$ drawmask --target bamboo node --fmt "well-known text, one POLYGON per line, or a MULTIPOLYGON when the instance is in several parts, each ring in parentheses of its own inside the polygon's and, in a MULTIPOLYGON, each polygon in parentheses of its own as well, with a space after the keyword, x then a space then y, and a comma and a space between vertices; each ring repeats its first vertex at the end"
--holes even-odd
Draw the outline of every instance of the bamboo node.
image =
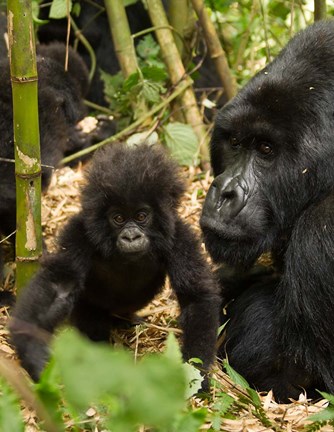
POLYGON ((41 170, 37 171, 39 172, 29 173, 31 174, 23 173, 17 173, 15 174, 18 178, 26 180, 27 179, 31 179, 36 178, 40 176, 41 176, 41 170))
POLYGON ((11 79, 11 81, 19 84, 24 84, 28 82, 34 82, 38 81, 38 76, 36 75, 37 76, 27 77, 16 77, 12 76, 11 79))

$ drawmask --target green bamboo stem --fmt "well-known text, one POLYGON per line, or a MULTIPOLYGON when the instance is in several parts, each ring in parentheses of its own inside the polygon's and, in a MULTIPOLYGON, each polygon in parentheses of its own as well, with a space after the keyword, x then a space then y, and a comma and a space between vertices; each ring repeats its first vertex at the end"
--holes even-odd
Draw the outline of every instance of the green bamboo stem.
POLYGON ((134 46, 129 26, 123 1, 105 0, 105 5, 110 25, 111 33, 115 49, 123 75, 125 78, 138 70, 137 60, 134 46))
POLYGON ((235 78, 233 76, 230 70, 225 53, 221 45, 218 35, 205 7, 203 0, 192 0, 192 4, 201 24, 210 55, 215 64, 217 72, 224 88, 227 98, 230 99, 235 95, 237 90, 235 78))
POLYGON ((37 73, 34 34, 31 9, 31 2, 22 0, 8 0, 8 27, 9 49, 12 89, 15 160, 16 190, 17 218, 16 249, 16 285, 18 293, 26 285, 38 267, 38 261, 42 251, 41 220, 41 175, 38 112, 37 73))
MULTIPOLYGON (((168 27, 168 23, 164 9, 161 0, 147 0, 148 10, 152 23, 156 29, 156 35, 164 61, 168 70, 171 82, 175 85, 183 79, 186 73, 184 67, 174 40, 172 31, 168 27)), ((206 131, 197 104, 194 92, 192 88, 187 88, 181 96, 181 103, 187 123, 191 125, 198 138, 202 163, 206 163, 209 159, 207 141, 208 141, 206 131)))
POLYGON ((326 15, 327 11, 326 12, 327 7, 326 4, 326 0, 314 0, 314 21, 323 20, 321 19, 326 19, 326 15))
MULTIPOLYGON (((138 64, 133 40, 128 22, 124 4, 123 1, 108 0, 104 0, 109 22, 112 37, 117 57, 120 64, 121 70, 124 77, 125 78, 138 71, 138 64)), ((138 98, 136 104, 133 104, 134 118, 139 118, 148 110, 144 99, 138 98)))
POLYGON ((184 46, 183 39, 184 31, 188 23, 188 0, 169 0, 169 7, 168 11, 170 24, 177 33, 182 35, 182 39, 177 36, 174 37, 177 48, 182 59, 183 55, 184 46))

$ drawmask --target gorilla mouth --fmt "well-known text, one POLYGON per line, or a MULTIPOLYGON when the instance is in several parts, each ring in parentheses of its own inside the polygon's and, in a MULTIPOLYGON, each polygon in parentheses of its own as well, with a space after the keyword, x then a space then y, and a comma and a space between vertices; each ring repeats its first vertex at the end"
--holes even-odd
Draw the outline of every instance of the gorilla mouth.
POLYGON ((233 221, 229 224, 220 222, 220 221, 209 216, 202 215, 200 221, 200 225, 202 230, 204 234, 209 233, 218 237, 225 240, 235 241, 236 240, 250 240, 250 236, 246 233, 242 226, 237 224, 233 221))

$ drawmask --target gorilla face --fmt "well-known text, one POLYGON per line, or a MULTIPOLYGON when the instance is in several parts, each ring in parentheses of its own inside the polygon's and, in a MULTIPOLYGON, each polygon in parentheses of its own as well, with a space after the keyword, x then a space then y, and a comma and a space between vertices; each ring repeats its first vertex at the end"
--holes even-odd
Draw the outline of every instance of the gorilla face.
POLYGON ((329 111, 329 99, 324 96, 320 99, 318 94, 309 87, 307 80, 290 81, 281 71, 274 76, 271 69, 277 70, 279 58, 263 71, 253 78, 243 90, 228 104, 222 109, 217 117, 211 143, 211 158, 215 179, 210 188, 205 202, 201 219, 201 226, 209 253, 216 262, 226 262, 232 265, 250 266, 263 252, 272 250, 275 244, 281 243, 283 238, 289 237, 293 224, 305 208, 318 201, 333 186, 333 163, 334 151, 331 138, 332 124, 332 109, 329 111))

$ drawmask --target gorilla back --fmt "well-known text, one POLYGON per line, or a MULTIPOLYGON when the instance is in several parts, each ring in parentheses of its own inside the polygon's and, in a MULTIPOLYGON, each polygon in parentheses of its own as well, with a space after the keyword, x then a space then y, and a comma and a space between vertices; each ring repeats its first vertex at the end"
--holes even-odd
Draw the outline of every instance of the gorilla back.
POLYGON ((220 111, 216 121, 211 144, 211 159, 215 177, 205 201, 201 221, 207 248, 214 260, 229 265, 219 271, 225 303, 232 301, 228 308, 229 321, 225 343, 221 350, 222 355, 226 352, 232 366, 242 374, 259 390, 273 390, 278 400, 285 401, 290 397, 296 398, 304 388, 313 397, 315 388, 334 392, 334 323, 334 211, 334 22, 321 22, 311 26, 294 37, 276 59, 252 79, 226 107, 220 111), (269 274, 268 270, 253 265, 263 252, 271 252, 274 270, 269 274))

